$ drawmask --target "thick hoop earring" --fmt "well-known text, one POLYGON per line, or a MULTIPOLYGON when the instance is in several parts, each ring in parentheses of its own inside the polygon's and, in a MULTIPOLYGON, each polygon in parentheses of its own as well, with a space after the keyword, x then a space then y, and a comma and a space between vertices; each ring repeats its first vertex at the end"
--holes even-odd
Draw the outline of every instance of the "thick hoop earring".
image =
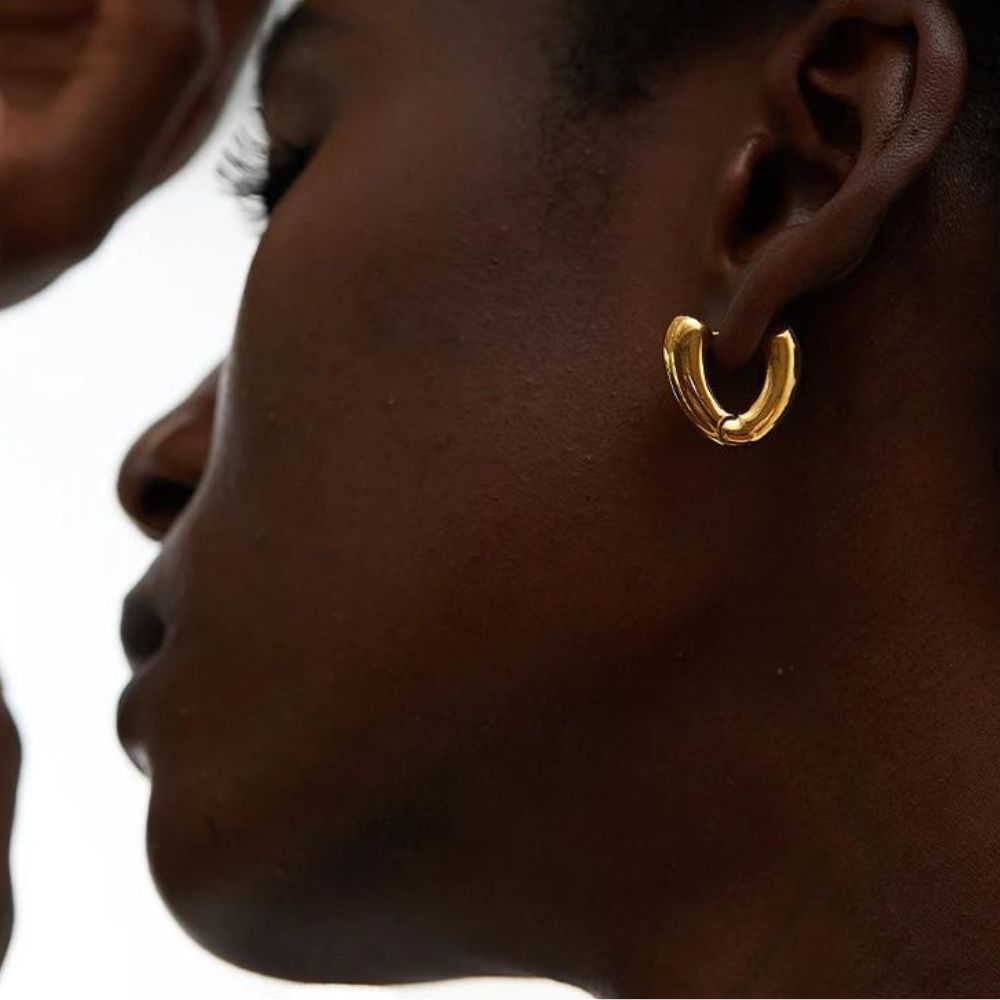
POLYGON ((664 354, 668 375, 673 393, 684 413, 704 435, 717 444, 725 446, 741 446, 759 441, 768 435, 782 419, 795 393, 800 377, 800 354, 797 342, 791 329, 785 329, 771 339, 768 351, 767 372, 763 388, 756 402, 742 414, 734 414, 721 407, 708 383, 705 368, 704 351, 709 338, 714 335, 705 325, 690 317, 680 316, 671 323, 665 339, 664 354))

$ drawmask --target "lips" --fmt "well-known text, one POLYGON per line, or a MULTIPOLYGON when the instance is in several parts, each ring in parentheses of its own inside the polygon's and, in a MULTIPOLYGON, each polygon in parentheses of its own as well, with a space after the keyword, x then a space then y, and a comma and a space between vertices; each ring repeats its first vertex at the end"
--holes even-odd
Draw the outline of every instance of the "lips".
POLYGON ((121 624, 121 640, 134 676, 123 692, 118 704, 117 723, 119 739, 126 752, 137 768, 148 776, 151 772, 146 746, 148 711, 143 705, 149 700, 141 694, 150 672, 144 668, 149 667, 163 646, 166 636, 166 625, 141 584, 125 599, 121 624))
POLYGON ((126 657, 133 671, 138 672, 143 665, 153 658, 163 645, 166 633, 165 623, 146 596, 140 587, 132 591, 124 601, 120 633, 126 657))

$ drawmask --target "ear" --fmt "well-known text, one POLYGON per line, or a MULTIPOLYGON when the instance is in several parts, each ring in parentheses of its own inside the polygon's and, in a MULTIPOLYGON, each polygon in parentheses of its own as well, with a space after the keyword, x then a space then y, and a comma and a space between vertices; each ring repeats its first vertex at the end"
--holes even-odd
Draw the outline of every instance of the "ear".
POLYGON ((938 0, 820 0, 816 8, 778 41, 765 68, 763 84, 766 115, 728 165, 727 188, 714 231, 713 254, 725 273, 728 300, 725 318, 713 343, 715 359, 725 368, 737 368, 750 361, 768 332, 780 324, 782 313, 800 297, 836 282, 863 263, 890 209, 922 173, 948 137, 962 109, 966 91, 967 57, 963 31, 947 4, 938 0))

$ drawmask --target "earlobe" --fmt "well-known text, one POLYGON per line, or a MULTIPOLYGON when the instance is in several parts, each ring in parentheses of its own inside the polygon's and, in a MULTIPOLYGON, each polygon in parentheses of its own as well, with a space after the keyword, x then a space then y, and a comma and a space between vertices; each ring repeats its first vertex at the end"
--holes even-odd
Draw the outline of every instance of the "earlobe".
POLYGON ((724 320, 713 343, 715 360, 728 369, 747 364, 786 310, 802 297, 836 282, 863 264, 892 207, 926 169, 946 141, 961 112, 966 92, 967 58, 963 32, 952 11, 940 0, 822 0, 809 17, 793 28, 776 46, 761 82, 767 116, 731 160, 716 229, 716 249, 725 259, 729 299, 724 320))

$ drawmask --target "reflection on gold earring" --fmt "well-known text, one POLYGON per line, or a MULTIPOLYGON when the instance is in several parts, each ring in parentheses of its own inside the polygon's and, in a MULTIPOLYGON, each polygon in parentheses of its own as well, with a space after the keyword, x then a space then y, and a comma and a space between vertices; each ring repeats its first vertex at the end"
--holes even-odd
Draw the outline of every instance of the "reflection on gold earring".
POLYGON ((800 356, 797 342, 791 329, 786 329, 771 339, 768 352, 767 372, 763 388, 756 402, 742 414, 734 414, 721 407, 709 386, 705 370, 704 351, 708 339, 713 335, 709 329, 695 319, 683 316, 673 320, 666 335, 664 353, 668 375, 674 395, 685 414, 704 435, 717 444, 725 446, 739 446, 757 442, 769 434, 782 419, 794 395, 800 376, 800 356))

